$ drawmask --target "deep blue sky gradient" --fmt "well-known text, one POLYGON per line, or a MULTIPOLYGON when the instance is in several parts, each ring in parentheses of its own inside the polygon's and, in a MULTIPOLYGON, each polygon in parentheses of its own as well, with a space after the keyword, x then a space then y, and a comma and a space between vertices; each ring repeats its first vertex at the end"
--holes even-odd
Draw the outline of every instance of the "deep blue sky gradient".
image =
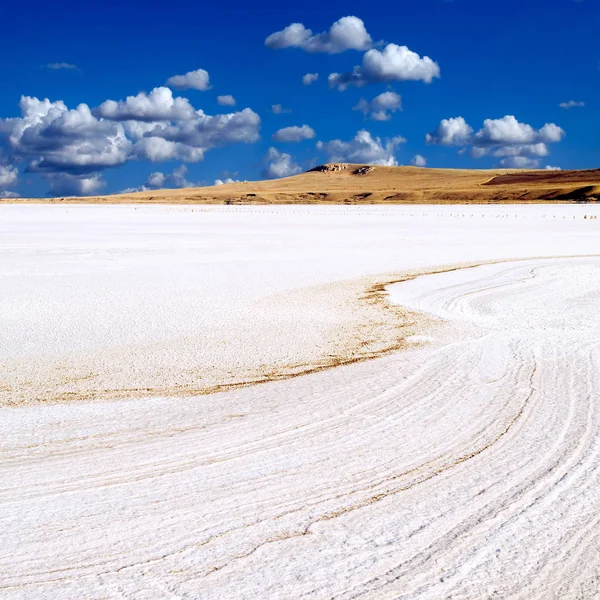
MULTIPOLYGON (((2 39, 0 117, 19 117, 18 101, 24 95, 63 101, 72 109, 80 102, 95 107, 108 98, 118 100, 164 84, 168 77, 200 68, 208 70, 213 88, 204 92, 189 90, 177 92, 211 115, 232 110, 217 105, 217 94, 232 94, 238 102, 235 110, 250 107, 262 117, 261 141, 250 145, 237 144, 208 151, 203 162, 189 164, 188 180, 211 183, 226 172, 237 172, 240 179, 259 179, 266 150, 273 145, 289 153, 302 165, 326 160, 315 148, 315 140, 350 139, 363 127, 381 138, 401 135, 408 140, 396 152, 398 163, 407 165, 416 153, 425 156, 432 167, 488 168, 499 164, 496 158, 473 159, 467 153, 459 155, 456 148, 426 145, 423 137, 444 118, 462 116, 477 130, 485 119, 511 114, 536 128, 553 121, 566 131, 565 140, 551 146, 551 154, 543 162, 565 168, 600 168, 600 0, 457 0, 451 1, 431 0, 372 3, 333 0, 300 2, 285 6, 278 2, 185 2, 179 1, 38 2, 2 2, 0 18, 4 25, 2 39), (439 62, 442 77, 429 84, 418 82, 395 83, 389 87, 402 95, 404 110, 386 122, 366 121, 360 112, 351 110, 362 97, 369 99, 389 88, 385 83, 341 92, 327 87, 327 74, 348 71, 362 60, 362 52, 350 50, 337 55, 311 54, 295 48, 272 50, 263 46, 266 36, 298 20, 316 33, 328 29, 334 21, 347 14, 360 17, 374 40, 397 43, 439 62), (297 144, 277 145, 270 137, 278 128, 305 123, 314 128, 318 138, 297 144), (76 63, 80 70, 52 70, 41 67, 52 62, 76 63), (301 76, 308 72, 318 72, 321 80, 310 86, 302 86, 301 76), (274 115, 267 109, 276 102, 292 110, 290 114, 274 115), (583 108, 564 110, 558 104, 570 100, 586 102, 583 108)), ((104 171, 107 193, 142 184, 151 171, 168 171, 182 163, 129 161, 126 165, 104 171)), ((24 196, 45 195, 48 185, 37 174, 24 174, 17 190, 24 196)))

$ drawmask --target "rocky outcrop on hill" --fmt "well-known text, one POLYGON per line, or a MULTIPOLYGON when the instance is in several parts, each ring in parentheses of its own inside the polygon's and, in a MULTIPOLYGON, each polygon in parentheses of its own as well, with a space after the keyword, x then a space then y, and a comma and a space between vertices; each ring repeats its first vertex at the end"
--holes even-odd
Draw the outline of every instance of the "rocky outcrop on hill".
POLYGON ((376 167, 372 166, 363 166, 353 171, 354 176, 355 175, 365 175, 370 173, 374 171, 376 167))
POLYGON ((336 172, 341 171, 347 169, 348 165, 341 163, 336 163, 332 164, 326 164, 318 166, 309 171, 316 172, 336 172))

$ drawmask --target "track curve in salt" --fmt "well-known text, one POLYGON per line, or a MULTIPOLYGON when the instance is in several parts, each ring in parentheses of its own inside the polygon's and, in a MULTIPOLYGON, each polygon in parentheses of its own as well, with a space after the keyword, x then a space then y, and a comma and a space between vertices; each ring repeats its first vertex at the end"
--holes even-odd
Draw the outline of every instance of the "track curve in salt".
POLYGON ((390 288, 390 297, 408 308, 433 314, 453 331, 447 340, 441 327, 437 344, 300 378, 216 395, 213 402, 155 399, 23 408, 6 412, 2 427, 0 593, 3 598, 319 598, 417 599, 460 598, 555 599, 597 598, 600 585, 600 319, 600 257, 509 262, 417 278, 390 288))

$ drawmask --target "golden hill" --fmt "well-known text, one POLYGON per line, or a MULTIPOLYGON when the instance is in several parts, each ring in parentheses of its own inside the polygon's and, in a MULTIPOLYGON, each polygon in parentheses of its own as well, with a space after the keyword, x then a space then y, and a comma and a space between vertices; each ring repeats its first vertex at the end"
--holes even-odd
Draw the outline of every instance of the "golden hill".
MULTIPOLYGON (((39 199, 38 202, 51 203, 79 202, 92 203, 249 204, 407 204, 480 203, 595 202, 600 200, 600 170, 564 171, 465 170, 406 167, 389 167, 343 164, 332 164, 322 166, 301 174, 282 179, 228 184, 212 187, 155 190, 96 197, 39 199)), ((32 201, 17 199, 9 202, 32 201)))

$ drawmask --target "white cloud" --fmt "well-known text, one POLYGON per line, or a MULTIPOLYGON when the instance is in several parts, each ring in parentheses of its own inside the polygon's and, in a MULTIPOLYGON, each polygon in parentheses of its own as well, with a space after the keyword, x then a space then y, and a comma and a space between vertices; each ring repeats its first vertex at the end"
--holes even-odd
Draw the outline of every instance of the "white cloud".
POLYGON ((520 123, 513 115, 507 115, 500 119, 486 119, 482 129, 478 131, 473 140, 475 146, 491 146, 499 144, 524 144, 549 143, 558 142, 564 135, 564 131, 559 127, 553 123, 548 123, 539 130, 536 130, 528 124, 520 123))
POLYGON ((216 186, 225 185, 223 184, 237 183, 238 181, 231 178, 226 178, 225 180, 219 179, 215 179, 213 185, 216 186))
POLYGON ((210 89, 209 73, 203 69, 196 69, 198 70, 190 71, 183 75, 176 75, 171 77, 167 80, 166 85, 172 88, 179 89, 193 89, 203 91, 210 89))
POLYGON ((99 174, 89 175, 85 176, 81 175, 75 175, 68 173, 50 173, 45 176, 48 180, 50 184, 50 194, 56 196, 82 196, 97 194, 106 184, 99 174))
POLYGON ((144 158, 154 162, 162 162, 172 160, 180 160, 188 162, 196 162, 204 160, 205 148, 197 148, 181 143, 166 140, 159 137, 145 137, 135 143, 132 149, 132 155, 136 158, 144 158))
POLYGON ((468 143, 473 133, 473 129, 468 125, 463 117, 459 117, 442 120, 434 132, 426 134, 426 143, 430 144, 449 145, 460 145, 468 143))
POLYGON ((539 138, 542 142, 547 143, 555 143, 560 141, 565 135, 565 131, 554 123, 546 123, 538 132, 539 138))
POLYGON ((285 108, 280 104, 273 104, 271 107, 271 112, 276 115, 283 114, 291 113, 292 111, 289 109, 285 108))
POLYGON ((186 179, 188 167, 184 164, 179 167, 174 169, 171 173, 169 177, 170 182, 172 182, 173 186, 177 188, 189 187, 193 187, 196 185, 194 183, 186 179))
POLYGON ((0 191, 0 198, 6 199, 15 198, 19 198, 20 194, 16 192, 10 191, 0 191))
POLYGON ((334 73, 329 75, 328 79, 330 87, 337 87, 341 92, 351 85, 360 87, 372 83, 413 80, 431 83, 433 79, 440 77, 440 69, 437 63, 427 56, 421 57, 407 47, 389 43, 383 50, 371 49, 364 54, 361 66, 355 66, 352 72, 342 74, 334 73))
MULTIPOLYGON (((130 154, 136 158, 146 158, 154 162, 170 160, 181 160, 187 162, 195 162, 203 160, 205 152, 212 148, 239 142, 246 143, 257 141, 259 137, 260 117, 249 108, 237 112, 212 116, 201 110, 195 110, 187 98, 174 98, 170 88, 160 87, 147 94, 143 92, 117 102, 110 100, 103 103, 95 112, 102 117, 123 122, 125 129, 132 139, 137 140, 130 154)), ((236 103, 232 96, 218 96, 220 104, 236 103)))
POLYGON ((421 167, 426 167, 427 161, 422 155, 417 154, 412 160, 411 162, 414 166, 421 167))
POLYGON ((153 88, 149 95, 142 91, 135 96, 130 96, 123 100, 118 101, 108 100, 92 111, 96 116, 117 121, 133 121, 150 122, 194 119, 197 113, 187 98, 180 97, 174 98, 171 90, 166 87, 153 88))
MULTIPOLYGON (((543 157, 548 155, 549 151, 546 144, 541 142, 536 144, 512 145, 506 145, 497 147, 489 152, 492 156, 498 157, 533 156, 543 157)), ((478 148, 481 157, 489 153, 486 148, 478 148)))
POLYGON ((522 156, 515 156, 513 157, 506 158, 500 161, 501 166, 506 168, 527 169, 537 169, 539 166, 539 160, 526 157, 522 156))
POLYGON ((220 95, 222 96, 217 96, 217 101, 219 105, 224 106, 235 106, 236 102, 235 98, 231 95, 220 95))
MULTIPOLYGON (((134 158, 146 158, 154 162, 175 159, 191 162, 203 160, 205 151, 215 147, 239 142, 246 143, 257 141, 259 137, 260 117, 249 108, 237 112, 212 116, 201 110, 195 110, 187 98, 174 98, 170 89, 165 87, 154 88, 149 94, 143 92, 119 101, 107 100, 93 111, 96 116, 105 119, 101 123, 114 127, 109 121, 123 122, 117 125, 133 139, 137 140, 129 155, 134 158)), ((231 96, 225 96, 226 101, 235 101, 231 96)))
POLYGON ((369 132, 361 129, 351 141, 333 140, 326 143, 320 142, 317 143, 317 148, 328 153, 330 162, 346 162, 362 164, 369 164, 389 166, 395 166, 398 164, 395 156, 396 147, 407 140, 399 136, 388 139, 382 141, 379 137, 373 138, 369 132))
POLYGON ((294 162, 290 154, 281 152, 274 147, 270 147, 265 158, 266 162, 266 166, 263 172, 263 176, 267 178, 279 178, 291 176, 300 173, 302 170, 300 166, 294 162))
POLYGON ((110 167, 121 165, 126 161, 131 145, 121 124, 95 118, 86 104, 79 104, 76 109, 69 110, 63 101, 52 102, 31 97, 22 97, 20 103, 22 117, 5 119, 0 119, 0 137, 5 137, 14 157, 28 161, 27 170, 31 172, 69 172, 75 174, 91 173, 110 167))
POLYGON ((142 121, 128 120, 122 122, 125 132, 128 137, 133 140, 138 140, 142 138, 156 126, 157 122, 150 122, 142 121))
POLYGON ((56 62, 52 63, 46 63, 45 68, 53 70, 79 70, 78 66, 74 64, 65 62, 56 62))
POLYGON ((360 110, 365 116, 369 116, 373 120, 382 121, 386 121, 391 119, 393 113, 402 109, 402 101, 400 95, 392 91, 387 91, 377 96, 370 102, 364 99, 360 100, 353 110, 360 110))
POLYGON ((184 163, 170 173, 166 174, 162 172, 154 172, 149 175, 144 185, 134 188, 129 188, 122 191, 122 193, 127 193, 154 190, 161 188, 172 188, 199 187, 195 183, 186 179, 188 168, 184 163))
MULTIPOLYGON (((174 98, 170 89, 163 87, 154 89, 149 95, 143 92, 120 101, 106 101, 93 111, 84 103, 71 110, 63 101, 52 102, 48 99, 22 97, 20 103, 21 117, 0 119, 0 144, 4 143, 9 152, 11 162, 23 161, 26 172, 39 172, 50 182, 52 194, 94 194, 104 184, 99 174, 107 168, 119 166, 129 160, 146 159, 154 162, 172 160, 191 162, 203 160, 205 152, 216 147, 236 143, 251 143, 258 140, 261 121, 259 116, 249 108, 228 114, 208 115, 201 110, 195 110, 186 98, 174 98)), ((180 185, 174 178, 173 185, 180 185)))
POLYGON ((155 188, 161 188, 165 186, 167 178, 164 173, 160 172, 152 172, 148 177, 146 184, 148 187, 155 188))
POLYGON ((348 49, 365 50, 371 47, 372 40, 360 18, 353 16, 347 16, 341 18, 333 24, 329 30, 315 35, 301 23, 294 23, 282 30, 268 36, 265 41, 265 46, 275 50, 289 47, 297 47, 309 52, 323 52, 331 54, 340 53, 348 49))
POLYGON ((571 101, 559 103, 559 107, 560 107, 564 109, 576 108, 585 106, 585 102, 579 101, 569 100, 571 101))
POLYGON ((442 120, 436 130, 426 136, 426 143, 453 146, 470 146, 470 153, 473 158, 481 158, 485 156, 491 156, 503 158, 500 164, 505 167, 518 168, 534 168, 538 166, 540 161, 531 157, 546 157, 549 153, 548 144, 559 142, 565 135, 564 130, 554 123, 547 123, 537 131, 531 125, 519 122, 513 115, 507 115, 500 119, 486 119, 481 129, 476 134, 462 117, 442 120))
POLYGON ((238 112, 211 116, 198 109, 195 119, 170 123, 157 123, 153 129, 147 132, 143 138, 134 145, 133 152, 137 157, 145 157, 153 161, 157 161, 178 159, 187 162, 195 162, 203 159, 204 152, 215 147, 236 143, 253 143, 259 139, 260 117, 252 109, 247 108, 238 112))
POLYGON ((305 140, 311 139, 315 137, 315 131, 309 126, 305 124, 301 126, 292 126, 280 129, 272 136, 273 140, 281 142, 299 142, 305 140))
POLYGON ((545 168, 545 170, 556 171, 560 171, 562 170, 561 167, 557 166, 546 165, 545 168))
POLYGON ((317 81, 319 78, 319 74, 317 73, 306 73, 302 78, 302 83, 307 86, 312 84, 312 83, 317 81))
POLYGON ((0 189, 4 189, 12 186, 16 184, 18 180, 18 172, 17 168, 9 165, 4 165, 0 164, 0 189))

